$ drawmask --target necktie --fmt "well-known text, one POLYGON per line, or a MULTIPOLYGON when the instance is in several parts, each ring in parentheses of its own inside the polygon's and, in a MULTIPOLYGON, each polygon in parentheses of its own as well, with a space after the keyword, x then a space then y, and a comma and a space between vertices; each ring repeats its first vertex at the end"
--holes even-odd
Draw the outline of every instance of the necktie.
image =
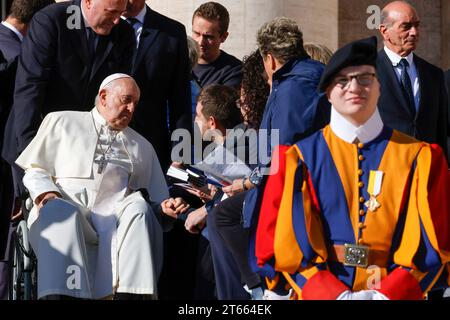
POLYGON ((93 61, 95 55, 96 47, 96 43, 97 35, 92 28, 87 28, 88 32, 88 48, 90 60, 93 61))
POLYGON ((405 59, 401 59, 399 63, 399 65, 401 68, 401 81, 404 94, 408 102, 410 110, 414 117, 416 112, 414 96, 411 83, 411 80, 407 71, 409 66, 409 62, 405 59))
POLYGON ((136 46, 134 49, 132 63, 133 61, 133 67, 137 54, 137 49, 139 45, 139 42, 140 38, 138 32, 139 28, 141 27, 141 23, 138 19, 134 18, 131 17, 126 19, 129 24, 133 27, 135 35, 136 42, 136 46))
POLYGON ((126 18, 127 22, 133 27, 135 33, 136 39, 137 41, 138 30, 141 26, 141 24, 139 20, 135 18, 126 18))

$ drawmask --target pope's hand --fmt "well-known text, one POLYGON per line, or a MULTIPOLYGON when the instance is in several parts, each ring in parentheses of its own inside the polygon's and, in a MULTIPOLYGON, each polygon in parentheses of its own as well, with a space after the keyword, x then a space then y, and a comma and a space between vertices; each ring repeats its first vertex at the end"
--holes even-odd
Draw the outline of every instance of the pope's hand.
POLYGON ((38 196, 35 200, 35 202, 38 207, 38 209, 40 209, 49 201, 58 198, 62 197, 61 196, 59 193, 55 192, 47 192, 38 196))
POLYGON ((182 198, 178 197, 174 199, 170 198, 165 200, 161 203, 161 206, 163 213, 171 217, 177 219, 178 215, 184 213, 189 209, 190 205, 185 202, 182 198))

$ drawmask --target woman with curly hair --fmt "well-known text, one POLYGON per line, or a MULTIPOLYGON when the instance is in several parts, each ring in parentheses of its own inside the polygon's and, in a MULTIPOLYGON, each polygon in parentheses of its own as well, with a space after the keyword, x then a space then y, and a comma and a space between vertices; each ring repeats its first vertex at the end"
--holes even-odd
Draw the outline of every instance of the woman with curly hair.
MULTIPOLYGON (((233 196, 219 203, 207 216, 208 234, 211 248, 217 293, 218 299, 250 299, 251 295, 243 288, 244 284, 249 288, 260 287, 260 277, 251 270, 247 257, 248 230, 241 228, 241 210, 227 210, 220 210, 224 207, 234 206, 242 207, 242 199, 233 196), (229 229, 232 229, 232 240, 229 236, 229 229)), ((252 130, 255 135, 261 122, 267 100, 270 93, 270 87, 267 82, 268 78, 265 72, 262 57, 258 51, 254 51, 243 59, 243 74, 240 98, 237 102, 245 122, 233 129, 241 129, 247 133, 240 136, 248 139, 248 133, 252 130)), ((257 164, 252 162, 252 154, 257 151, 257 147, 246 140, 245 144, 247 148, 246 163, 257 164)))
POLYGON ((270 88, 268 84, 268 78, 264 69, 263 60, 257 49, 243 59, 243 76, 241 84, 241 97, 239 103, 244 120, 250 128, 258 129, 260 125, 268 97, 270 92, 270 88))

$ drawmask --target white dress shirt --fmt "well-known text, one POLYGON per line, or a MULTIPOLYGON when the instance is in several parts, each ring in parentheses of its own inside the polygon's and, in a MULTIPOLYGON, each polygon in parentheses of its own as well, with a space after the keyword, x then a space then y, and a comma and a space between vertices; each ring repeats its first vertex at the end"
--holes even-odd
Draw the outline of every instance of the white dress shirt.
POLYGON ((345 141, 349 143, 353 143, 357 137, 361 143, 366 143, 371 141, 378 137, 384 127, 381 117, 377 108, 370 118, 362 125, 358 127, 355 126, 347 120, 338 112, 332 106, 330 124, 331 129, 336 136, 345 141))
POLYGON ((409 64, 408 73, 411 80, 411 85, 413 90, 414 100, 416 112, 417 112, 419 107, 420 101, 420 87, 417 69, 415 65, 412 51, 407 57, 402 57, 391 50, 385 46, 384 49, 393 66, 397 76, 398 81, 401 83, 401 74, 402 70, 399 63, 402 58, 405 58, 409 64))

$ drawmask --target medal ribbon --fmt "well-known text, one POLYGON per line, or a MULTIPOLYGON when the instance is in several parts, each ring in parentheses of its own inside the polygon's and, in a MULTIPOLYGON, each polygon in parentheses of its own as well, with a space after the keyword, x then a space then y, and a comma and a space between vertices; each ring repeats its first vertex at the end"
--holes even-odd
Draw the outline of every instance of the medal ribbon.
POLYGON ((375 197, 380 193, 383 177, 383 172, 381 171, 377 171, 371 170, 370 172, 368 186, 367 190, 370 195, 375 197))

